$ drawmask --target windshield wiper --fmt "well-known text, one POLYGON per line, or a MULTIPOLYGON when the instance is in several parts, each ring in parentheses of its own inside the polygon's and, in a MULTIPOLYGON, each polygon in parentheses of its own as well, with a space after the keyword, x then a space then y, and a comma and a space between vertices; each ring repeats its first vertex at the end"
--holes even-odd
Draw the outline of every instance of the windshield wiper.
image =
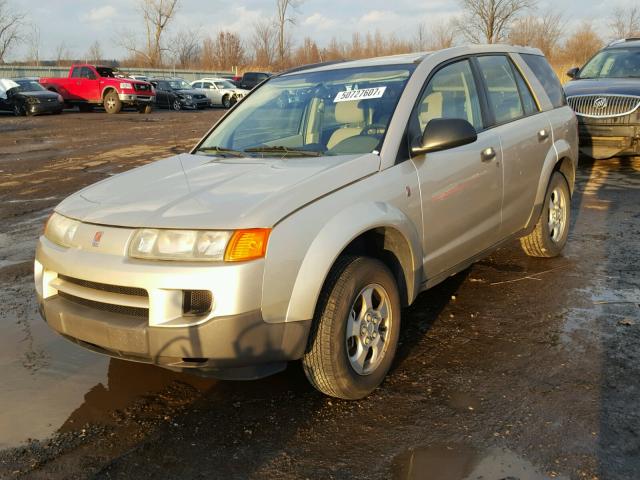
POLYGON ((206 147, 198 149, 197 152, 210 153, 215 153, 221 155, 226 155, 236 157, 244 157, 245 155, 243 152, 236 150, 221 147, 217 146, 213 146, 211 147, 206 147))
POLYGON ((291 149, 287 147, 283 146, 264 146, 260 147, 256 147, 248 148, 244 150, 247 153, 267 153, 280 154, 284 156, 290 155, 291 156, 304 156, 313 157, 322 156, 322 152, 310 150, 291 149))

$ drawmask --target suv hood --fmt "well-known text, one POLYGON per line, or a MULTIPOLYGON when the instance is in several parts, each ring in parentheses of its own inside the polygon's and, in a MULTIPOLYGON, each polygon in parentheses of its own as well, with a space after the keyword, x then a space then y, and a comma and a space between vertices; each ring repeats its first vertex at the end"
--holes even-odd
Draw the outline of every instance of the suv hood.
POLYGON ((64 200, 55 210, 64 215, 89 223, 128 227, 218 229, 271 227, 288 214, 322 196, 376 172, 380 164, 379 156, 373 154, 299 158, 224 158, 183 154, 159 161, 101 181, 80 191, 64 200))
POLYGON ((564 85, 564 89, 567 96, 582 95, 625 95, 640 96, 640 78, 605 78, 603 79, 581 79, 573 80, 564 85))

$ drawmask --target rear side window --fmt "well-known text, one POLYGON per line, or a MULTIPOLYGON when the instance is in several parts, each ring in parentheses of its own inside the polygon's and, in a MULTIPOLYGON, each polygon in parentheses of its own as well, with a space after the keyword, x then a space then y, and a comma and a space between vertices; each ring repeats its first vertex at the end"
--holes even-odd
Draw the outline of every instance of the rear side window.
POLYGON ((477 58, 480 69, 486 85, 489 104, 493 111, 496 124, 502 124, 523 117, 525 113, 522 101, 516 80, 514 71, 508 59, 504 56, 481 56, 477 58))
POLYGON ((544 88, 554 108, 562 107, 567 104, 565 95, 561 84, 557 76, 545 58, 542 56, 530 54, 521 54, 521 56, 534 73, 544 88))
POLYGON ((519 72, 515 70, 515 75, 518 87, 521 97, 526 115, 531 115, 536 113, 539 111, 535 101, 528 86, 519 72))

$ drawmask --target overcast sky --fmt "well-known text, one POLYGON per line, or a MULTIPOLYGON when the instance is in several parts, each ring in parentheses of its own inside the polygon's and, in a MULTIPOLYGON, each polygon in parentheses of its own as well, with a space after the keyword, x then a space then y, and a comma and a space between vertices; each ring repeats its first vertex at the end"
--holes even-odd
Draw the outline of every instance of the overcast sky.
MULTIPOLYGON (((401 37, 412 38, 418 22, 435 23, 460 14, 457 0, 431 0, 427 1, 405 0, 377 0, 357 1, 333 0, 305 0, 296 13, 297 21, 290 31, 296 41, 308 35, 323 46, 334 36, 347 41, 355 30, 364 33, 378 29, 383 33, 394 32, 401 37)), ((118 33, 125 30, 142 31, 142 23, 133 0, 9 0, 17 7, 26 12, 30 21, 39 27, 41 39, 41 58, 52 58, 58 45, 64 42, 74 57, 81 58, 95 39, 99 41, 106 58, 121 58, 124 53, 117 41, 118 33)), ((237 32, 246 39, 250 38, 253 22, 273 15, 275 0, 180 0, 180 6, 170 33, 186 28, 200 30, 213 35, 222 28, 237 32)), ((613 7, 637 4, 636 0, 542 0, 538 10, 543 10, 551 5, 564 14, 568 30, 583 20, 593 21, 599 32, 608 39, 606 28, 606 19, 613 7)), ((27 49, 23 46, 12 57, 22 57, 27 49)))

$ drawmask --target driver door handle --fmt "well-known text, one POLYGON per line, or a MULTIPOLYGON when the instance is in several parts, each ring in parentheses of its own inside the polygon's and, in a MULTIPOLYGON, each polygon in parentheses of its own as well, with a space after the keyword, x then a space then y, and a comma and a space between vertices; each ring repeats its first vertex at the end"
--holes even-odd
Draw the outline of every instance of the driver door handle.
POLYGON ((496 152, 493 147, 489 147, 481 151, 481 160, 484 162, 488 162, 492 160, 496 157, 496 152))

